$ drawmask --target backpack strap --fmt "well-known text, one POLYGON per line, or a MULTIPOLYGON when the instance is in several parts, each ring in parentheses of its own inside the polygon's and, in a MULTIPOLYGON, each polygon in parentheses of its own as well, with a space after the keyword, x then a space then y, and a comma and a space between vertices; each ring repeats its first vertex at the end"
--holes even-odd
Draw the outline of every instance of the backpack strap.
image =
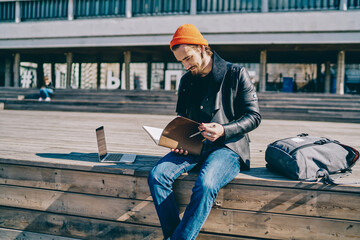
POLYGON ((352 170, 350 168, 342 172, 330 175, 326 169, 321 168, 317 171, 316 176, 316 180, 317 182, 321 181, 325 184, 336 185, 343 185, 356 184, 360 184, 360 181, 344 182, 340 182, 336 181, 337 179, 345 177, 351 174, 352 170))
POLYGON ((322 180, 324 184, 330 184, 335 185, 335 182, 334 181, 330 176, 327 170, 326 170, 322 168, 320 168, 316 173, 316 181, 322 180))

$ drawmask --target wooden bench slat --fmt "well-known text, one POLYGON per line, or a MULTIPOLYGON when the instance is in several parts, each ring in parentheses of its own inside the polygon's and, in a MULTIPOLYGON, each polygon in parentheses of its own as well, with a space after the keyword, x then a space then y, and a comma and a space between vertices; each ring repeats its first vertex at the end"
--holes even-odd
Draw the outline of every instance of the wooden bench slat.
POLYGON ((4 228, 8 228, 62 236, 67 237, 102 240, 107 239, 116 239, 120 240, 137 239, 162 240, 162 233, 160 227, 149 226, 137 224, 132 224, 121 222, 117 222, 83 217, 44 212, 26 209, 11 208, 0 206, 0 227, 4 228))
MULTIPOLYGON (((17 187, 5 185, 0 185, 0 205, 11 207, 21 208, 42 211, 100 219, 133 223, 148 225, 159 225, 153 204, 150 200, 142 201, 130 199, 112 198, 93 195, 81 194, 21 187, 17 187)), ((350 236, 354 238, 360 238, 360 221, 355 221, 329 218, 294 215, 269 213, 270 212, 234 210, 219 208, 213 208, 204 226, 202 231, 227 234, 253 236, 255 237, 284 238, 290 236, 297 239, 301 239, 305 236, 317 239, 338 239, 339 235, 342 239, 346 239, 350 236)), ((184 211, 185 206, 180 206, 180 214, 184 211)))
MULTIPOLYGON (((223 208, 245 210, 301 215, 336 218, 354 220, 360 220, 360 194, 355 195, 350 193, 337 192, 320 190, 267 187, 231 183, 219 191, 216 203, 223 208)), ((46 168, 32 167, 18 165, 0 164, 0 183, 4 184, 78 193, 83 193, 106 196, 143 200, 148 199, 150 195, 147 183, 147 178, 143 177, 131 177, 122 175, 108 174, 46 168)), ((174 185, 174 190, 177 197, 177 202, 184 205, 188 203, 194 183, 193 181, 185 181, 177 180, 174 185)))
MULTIPOLYGON (((11 230, 21 232, 25 230, 30 231, 37 231, 42 232, 37 236, 43 236, 40 234, 54 234, 54 240, 63 240, 63 239, 57 239, 55 235, 68 236, 75 236, 78 238, 87 239, 102 240, 106 239, 121 240, 137 239, 146 240, 162 240, 163 238, 160 227, 125 223, 121 222, 107 221, 89 218, 50 213, 31 210, 5 207, 0 206, 0 226, 3 229, 10 228, 19 230, 11 230)), ((200 232, 198 240, 241 240, 258 239, 253 237, 238 236, 215 234, 200 232)), ((66 240, 75 239, 77 238, 71 238, 63 237, 66 240)))
POLYGON ((25 231, 10 229, 0 228, 0 235, 2 240, 31 240, 35 239, 48 240, 79 240, 81 239, 75 238, 64 237, 58 236, 45 234, 39 233, 35 233, 27 231, 25 231))

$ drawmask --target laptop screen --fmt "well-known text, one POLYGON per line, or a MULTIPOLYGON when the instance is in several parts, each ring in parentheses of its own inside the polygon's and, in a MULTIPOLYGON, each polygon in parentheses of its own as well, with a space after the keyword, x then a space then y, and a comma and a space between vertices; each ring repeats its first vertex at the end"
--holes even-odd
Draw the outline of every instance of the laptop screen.
POLYGON ((104 127, 102 126, 96 129, 97 144, 98 144, 99 155, 100 161, 104 159, 106 157, 107 151, 105 139, 104 127))

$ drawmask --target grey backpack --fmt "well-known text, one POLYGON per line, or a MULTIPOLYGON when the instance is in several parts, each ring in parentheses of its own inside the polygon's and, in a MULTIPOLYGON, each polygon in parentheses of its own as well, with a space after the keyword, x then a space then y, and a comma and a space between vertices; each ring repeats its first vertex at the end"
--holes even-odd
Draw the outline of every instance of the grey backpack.
POLYGON ((351 173, 351 168, 359 158, 359 152, 353 148, 342 144, 337 141, 322 137, 316 137, 308 136, 308 134, 300 134, 299 136, 282 139, 269 144, 265 153, 265 159, 267 163, 266 167, 270 170, 281 174, 291 179, 309 181, 316 181, 323 178, 324 183, 335 184, 333 178, 329 175, 336 174, 339 176, 347 175, 351 173))

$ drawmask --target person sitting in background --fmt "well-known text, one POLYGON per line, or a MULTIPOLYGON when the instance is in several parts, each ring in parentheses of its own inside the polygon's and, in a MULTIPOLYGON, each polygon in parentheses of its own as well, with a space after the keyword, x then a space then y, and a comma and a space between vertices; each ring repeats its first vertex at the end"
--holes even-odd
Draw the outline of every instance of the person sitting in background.
POLYGON ((54 94, 54 90, 55 90, 51 83, 49 79, 49 77, 45 76, 44 79, 44 85, 41 87, 40 92, 40 96, 38 100, 41 101, 45 100, 46 101, 51 101, 51 98, 54 94))

